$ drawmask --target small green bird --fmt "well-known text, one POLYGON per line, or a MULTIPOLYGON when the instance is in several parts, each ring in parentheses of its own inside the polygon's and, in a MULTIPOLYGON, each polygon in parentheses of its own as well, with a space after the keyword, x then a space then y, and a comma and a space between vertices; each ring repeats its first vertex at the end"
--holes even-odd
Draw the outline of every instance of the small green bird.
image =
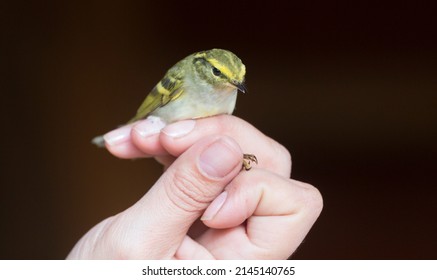
MULTIPOLYGON (((132 123, 150 116, 158 117, 167 124, 186 119, 194 119, 223 114, 232 114, 235 107, 238 90, 244 93, 246 89, 244 85, 244 80, 246 72, 246 67, 236 55, 229 51, 221 49, 214 49, 210 50, 198 52, 190 55, 180 61, 170 68, 162 79, 152 90, 147 96, 139 108, 136 114, 128 123, 132 123)), ((243 165, 244 169, 249 170, 252 161, 257 163, 257 159, 254 155, 244 154, 243 165)), ((97 136, 91 142, 103 148, 104 144, 104 140, 102 136, 97 136)))

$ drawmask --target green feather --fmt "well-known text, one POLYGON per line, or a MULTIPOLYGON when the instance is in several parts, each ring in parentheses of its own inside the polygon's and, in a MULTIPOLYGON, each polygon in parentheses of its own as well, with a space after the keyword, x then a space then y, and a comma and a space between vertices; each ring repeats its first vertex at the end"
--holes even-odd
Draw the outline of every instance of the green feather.
POLYGON ((156 109, 181 96, 183 92, 183 78, 185 74, 184 64, 186 60, 182 60, 175 65, 169 69, 164 77, 152 90, 147 96, 137 111, 136 116, 127 123, 131 123, 145 118, 156 109), (160 89, 160 85, 164 90, 160 89))

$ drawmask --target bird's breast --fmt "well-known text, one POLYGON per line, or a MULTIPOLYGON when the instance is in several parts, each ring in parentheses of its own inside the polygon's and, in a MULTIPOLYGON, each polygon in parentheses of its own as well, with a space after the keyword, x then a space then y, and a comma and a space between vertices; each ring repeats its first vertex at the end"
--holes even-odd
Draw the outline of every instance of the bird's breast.
POLYGON ((226 88, 218 90, 216 89, 204 87, 203 89, 193 88, 185 88, 183 94, 178 98, 155 110, 151 115, 159 117, 168 123, 186 119, 193 119, 223 114, 232 114, 235 107, 237 95, 237 90, 230 88, 226 88))

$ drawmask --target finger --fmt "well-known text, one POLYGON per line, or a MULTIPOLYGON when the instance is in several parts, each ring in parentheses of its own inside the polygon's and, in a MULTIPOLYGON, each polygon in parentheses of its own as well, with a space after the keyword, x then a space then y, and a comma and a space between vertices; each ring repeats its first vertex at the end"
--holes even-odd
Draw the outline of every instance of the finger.
POLYGON ((195 120, 187 120, 171 124, 165 127, 160 135, 161 144, 171 155, 178 156, 194 143, 207 135, 213 135, 217 134, 229 136, 236 140, 242 148, 244 153, 254 154, 258 159, 258 167, 272 171, 282 176, 289 177, 291 172, 291 157, 288 151, 280 144, 265 135, 248 123, 234 116, 227 115, 218 116, 195 120))
POLYGON ((185 236, 180 246, 175 254, 175 259, 186 260, 213 260, 214 258, 211 254, 206 248, 190 238, 189 236, 185 236))
POLYGON ((209 228, 227 229, 228 234, 219 236, 213 231, 207 232, 200 238, 199 243, 212 248, 216 248, 226 240, 226 249, 221 246, 221 250, 231 249, 237 246, 242 247, 247 258, 263 258, 284 259, 289 257, 301 243, 321 212, 323 205, 321 195, 313 186, 293 180, 284 178, 266 170, 254 169, 250 173, 242 172, 231 182, 224 192, 215 199, 204 213, 202 219, 209 228), (245 220, 245 230, 241 230, 242 225, 245 220))
POLYGON ((169 155, 164 155, 162 156, 155 156, 155 160, 162 165, 163 165, 164 169, 164 171, 177 159, 173 156, 169 155))
POLYGON ((198 142, 189 149, 172 164, 145 196, 132 207, 124 212, 115 222, 112 228, 117 233, 113 240, 123 242, 115 247, 124 249, 129 258, 170 258, 174 256, 191 226, 200 216, 210 203, 238 173, 241 169, 241 163, 242 153, 237 143, 228 137, 210 136, 198 142))
POLYGON ((133 127, 131 135, 132 142, 136 147, 138 149, 148 156, 157 156, 168 155, 168 153, 162 146, 159 140, 159 135, 161 130, 165 127, 166 123, 161 120, 159 117, 150 116, 147 118, 139 122, 135 125, 133 127))
POLYGON ((120 127, 105 134, 103 137, 105 145, 108 151, 115 156, 121 158, 134 158, 143 157, 146 155, 134 146, 131 140, 131 135, 132 125, 128 125, 126 126, 120 127))
POLYGON ((121 158, 129 159, 130 158, 135 158, 148 157, 160 154, 167 154, 160 144, 159 141, 159 132, 166 124, 156 118, 147 118, 147 119, 124 126, 114 130, 104 135, 105 145, 109 152, 115 156, 121 158), (146 145, 142 146, 137 145, 137 142, 145 142, 146 145), (138 139, 145 139, 141 140, 138 139))

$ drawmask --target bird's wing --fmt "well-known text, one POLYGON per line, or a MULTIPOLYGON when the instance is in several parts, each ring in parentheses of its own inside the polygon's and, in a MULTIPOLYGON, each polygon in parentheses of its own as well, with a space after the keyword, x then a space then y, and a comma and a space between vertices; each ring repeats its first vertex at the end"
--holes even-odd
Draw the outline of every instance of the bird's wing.
POLYGON ((183 91, 183 82, 184 72, 183 68, 178 63, 169 70, 164 77, 151 91, 147 96, 137 111, 136 116, 127 123, 131 123, 146 117, 156 109, 165 105, 169 102, 176 99, 182 95, 183 91))

